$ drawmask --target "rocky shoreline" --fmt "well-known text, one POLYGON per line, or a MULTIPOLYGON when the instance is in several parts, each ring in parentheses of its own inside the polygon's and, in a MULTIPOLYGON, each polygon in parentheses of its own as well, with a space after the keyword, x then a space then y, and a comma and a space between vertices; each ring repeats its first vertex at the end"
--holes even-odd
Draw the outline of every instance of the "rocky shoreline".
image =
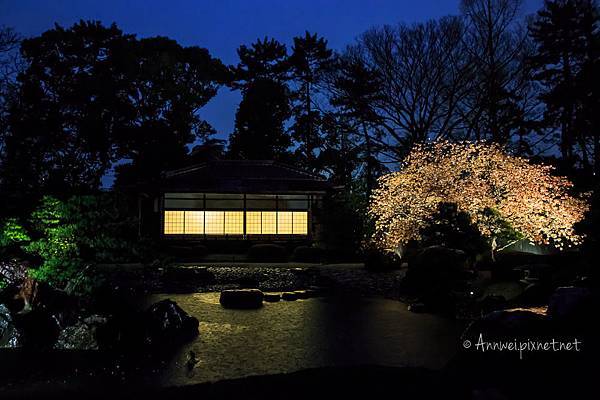
MULTIPOLYGON (((480 353, 464 346, 443 371, 408 368, 386 368, 377 366, 321 369, 281 375, 248 378, 212 384, 193 385, 183 388, 157 388, 152 379, 170 356, 166 342, 173 345, 197 334, 198 321, 188 316, 174 303, 166 300, 140 311, 141 299, 151 293, 181 293, 214 292, 250 288, 261 293, 260 301, 269 301, 262 291, 299 293, 316 286, 337 297, 383 297, 397 300, 402 299, 402 283, 406 269, 377 272, 366 270, 361 264, 327 265, 308 264, 246 265, 185 265, 162 266, 104 266, 103 274, 108 284, 105 294, 97 299, 104 309, 89 305, 79 309, 77 304, 66 307, 70 300, 62 297, 54 309, 45 307, 45 313, 3 314, 21 320, 41 315, 47 323, 49 315, 59 323, 54 345, 0 350, 0 398, 18 397, 24 392, 29 397, 78 397, 95 398, 164 395, 201 395, 206 398, 232 396, 242 387, 248 398, 268 397, 270 392, 258 388, 264 385, 276 388, 290 398, 306 398, 323 379, 335 394, 335 381, 343 374, 357 374, 358 387, 341 385, 350 398, 361 391, 372 395, 372 385, 394 388, 401 382, 403 395, 419 394, 419 390, 427 396, 454 392, 464 398, 488 398, 497 391, 510 398, 519 398, 522 393, 515 390, 510 382, 524 379, 532 395, 542 393, 551 399, 556 393, 567 394, 593 384, 594 379, 585 380, 594 369, 596 357, 600 352, 594 341, 598 332, 588 320, 597 308, 597 294, 586 287, 563 287, 556 290, 545 307, 537 307, 530 304, 519 309, 509 308, 523 298, 521 293, 513 303, 487 296, 477 301, 477 310, 469 315, 486 312, 484 318, 476 318, 460 339, 475 344, 482 333, 489 339, 523 338, 576 338, 584 342, 584 351, 579 353, 533 354, 522 360, 513 353, 480 353), (568 383, 569 378, 578 381, 575 385, 568 383), (291 392, 288 388, 302 386, 291 392), (480 392, 484 393, 483 397, 474 396, 480 392)), ((415 306, 413 312, 429 311, 415 306)), ((33 325, 39 333, 43 325, 33 325)), ((46 330, 41 338, 49 338, 46 330)))

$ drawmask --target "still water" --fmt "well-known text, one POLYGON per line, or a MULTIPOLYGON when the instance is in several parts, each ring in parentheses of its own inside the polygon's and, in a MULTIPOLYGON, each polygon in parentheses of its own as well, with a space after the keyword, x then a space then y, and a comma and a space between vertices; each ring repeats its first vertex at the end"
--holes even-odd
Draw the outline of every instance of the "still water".
POLYGON ((256 375, 282 373, 323 366, 372 364, 390 366, 421 366, 429 368, 441 368, 455 354, 463 326, 460 322, 434 315, 410 313, 402 302, 377 298, 348 298, 326 297, 287 302, 267 303, 259 310, 232 310, 222 308, 219 302, 219 293, 198 293, 194 294, 154 294, 148 301, 153 302, 168 298, 174 300, 186 311, 200 320, 199 337, 182 347, 163 368, 158 385, 183 385, 256 375), (194 351, 197 362, 192 369, 187 366, 190 351, 194 351))

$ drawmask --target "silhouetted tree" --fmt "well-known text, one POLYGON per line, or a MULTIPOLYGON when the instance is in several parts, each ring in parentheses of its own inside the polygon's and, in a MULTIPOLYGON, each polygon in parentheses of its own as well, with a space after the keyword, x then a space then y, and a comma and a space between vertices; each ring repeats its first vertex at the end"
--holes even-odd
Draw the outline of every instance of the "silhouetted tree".
POLYGON ((117 167, 116 185, 125 185, 157 179, 161 171, 186 165, 188 150, 187 145, 198 140, 205 141, 216 132, 208 123, 199 117, 198 112, 217 92, 219 85, 229 81, 229 72, 219 60, 212 58, 207 50, 199 47, 183 47, 173 40, 162 37, 141 39, 137 42, 131 59, 134 63, 131 78, 131 86, 128 98, 135 113, 127 127, 116 140, 119 147, 119 156, 132 160, 132 164, 125 164, 117 167))
POLYGON ((4 146, 4 139, 7 133, 7 116, 10 99, 14 94, 14 77, 18 71, 20 66, 17 49, 20 42, 20 36, 11 28, 0 25, 0 161, 4 146))
POLYGON ((316 34, 311 34, 307 31, 303 37, 295 37, 291 55, 289 59, 292 77, 298 87, 292 94, 294 102, 293 107, 294 123, 291 128, 292 135, 299 145, 296 151, 300 159, 307 168, 313 170, 318 169, 316 161, 316 152, 321 143, 321 137, 320 126, 323 118, 322 113, 316 102, 317 93, 324 80, 325 75, 332 65, 333 53, 327 46, 327 41, 316 34))
MULTIPOLYGON (((524 139, 523 135, 527 129, 528 120, 533 117, 537 103, 526 65, 526 59, 531 48, 526 30, 521 28, 518 23, 523 0, 462 0, 461 9, 466 26, 463 37, 468 62, 471 72, 470 90, 461 107, 464 116, 466 129, 465 137, 480 140, 488 140, 504 145, 508 144, 515 137, 524 139)), ((518 145, 525 146, 522 140, 518 145)))
POLYGON ((205 140, 202 144, 194 146, 191 151, 189 157, 189 164, 196 164, 205 162, 213 160, 217 160, 223 158, 225 154, 225 147, 226 141, 221 139, 212 138, 205 140))
POLYGON ((111 139, 132 111, 127 99, 128 79, 118 69, 114 59, 126 58, 133 37, 122 33, 116 26, 106 27, 94 22, 81 22, 68 29, 58 26, 37 37, 25 40, 21 44, 21 54, 28 66, 18 77, 18 97, 10 107, 8 121, 10 126, 2 162, 2 185, 5 192, 34 200, 43 192, 64 194, 94 190, 99 187, 101 178, 113 159, 116 150, 111 139))
POLYGON ((331 112, 324 114, 322 118, 322 148, 317 158, 319 169, 325 172, 333 183, 347 187, 357 178, 359 167, 361 163, 361 156, 362 148, 359 134, 346 118, 342 114, 331 112))
POLYGON ((558 0, 546 1, 543 9, 539 11, 530 26, 530 32, 536 44, 535 54, 531 59, 532 65, 536 73, 534 77, 544 85, 544 91, 541 97, 546 105, 546 122, 560 131, 559 144, 563 165, 567 168, 572 168, 579 160, 585 168, 591 166, 587 140, 593 138, 595 159, 598 159, 598 119, 597 115, 598 97, 599 33, 600 25, 597 6, 593 0, 558 0))
POLYGON ((23 41, 20 51, 28 67, 18 76, 18 97, 9 110, 9 127, 1 172, 3 190, 34 202, 42 193, 66 195, 98 190, 101 178, 113 162, 123 158, 130 159, 133 164, 118 168, 117 182, 122 185, 147 180, 157 176, 159 169, 185 162, 186 144, 212 131, 197 115, 197 110, 215 95, 219 82, 226 80, 226 68, 203 49, 194 47, 184 48, 164 37, 136 40, 134 36, 125 34, 114 25, 105 28, 98 22, 81 22, 67 29, 57 26, 38 37, 23 41))
POLYGON ((380 97, 374 106, 379 118, 378 122, 380 127, 385 130, 385 146, 389 157, 395 160, 400 160, 414 143, 423 141, 429 138, 451 137, 462 127, 457 108, 467 93, 470 80, 463 40, 463 26, 461 20, 455 17, 449 17, 410 26, 403 25, 375 28, 362 35, 359 42, 365 63, 370 70, 376 73, 381 84, 380 97))
POLYGON ((246 159, 288 160, 290 154, 288 150, 292 143, 290 136, 285 133, 284 124, 290 115, 289 97, 285 86, 278 82, 266 79, 260 79, 253 82, 245 92, 236 113, 235 129, 229 140, 228 156, 235 158, 246 159))
MULTIPOLYGON (((365 181, 365 189, 368 196, 375 185, 375 179, 383 170, 379 157, 383 144, 381 131, 378 127, 379 117, 375 109, 375 104, 382 99, 380 92, 382 84, 377 74, 366 66, 359 55, 355 54, 358 48, 348 48, 343 57, 338 57, 329 79, 330 102, 337 109, 339 114, 338 118, 346 125, 345 131, 350 130, 354 132, 353 138, 357 141, 358 152, 357 156, 362 166, 362 175, 365 181)), ((333 140, 330 129, 326 142, 327 146, 333 140)))
POLYGON ((235 80, 231 86, 242 91, 242 98, 236 113, 234 132, 230 136, 229 141, 228 156, 233 158, 250 159, 266 159, 285 160, 289 158, 289 148, 292 143, 290 136, 285 132, 285 123, 290 115, 289 89, 287 83, 288 75, 287 52, 285 46, 275 40, 266 38, 252 44, 251 49, 243 45, 237 50, 240 61, 235 70, 235 80))

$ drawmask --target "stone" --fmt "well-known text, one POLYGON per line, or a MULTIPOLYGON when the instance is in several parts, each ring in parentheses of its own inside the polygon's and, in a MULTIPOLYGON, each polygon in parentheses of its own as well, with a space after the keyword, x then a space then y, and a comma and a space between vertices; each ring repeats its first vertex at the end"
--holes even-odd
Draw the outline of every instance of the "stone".
POLYGON ((231 289, 229 290, 223 290, 220 295, 220 302, 223 307, 237 309, 252 309, 261 308, 264 296, 262 291, 258 289, 231 289))
POLYGON ((296 295, 298 299, 308 299, 309 297, 309 295, 307 291, 305 290, 297 290, 293 292, 296 294, 296 295))
POLYGON ((59 328, 57 320, 52 314, 40 309, 35 309, 27 312, 14 315, 14 325, 18 331, 20 336, 20 344, 25 348, 37 350, 45 350, 53 347, 59 335, 59 328))
POLYGON ((198 330, 199 322, 196 318, 189 315, 173 301, 169 299, 165 299, 151 305, 145 313, 145 332, 144 343, 149 345, 169 343, 173 340, 186 339, 198 335, 198 330))
POLYGON ((401 258, 396 253, 382 252, 380 249, 370 248, 365 251, 364 258, 364 265, 367 270, 374 271, 387 271, 397 269, 399 269, 401 265, 401 258))
POLYGON ((99 348, 95 333, 95 327, 84 322, 79 323, 65 328, 60 331, 57 341, 54 346, 55 349, 64 350, 98 350, 99 348))
POLYGON ((485 340, 513 338, 520 338, 535 337, 543 334, 548 331, 549 324, 544 315, 524 310, 501 310, 489 313, 480 319, 473 322, 468 326, 462 336, 461 341, 468 340, 475 344, 481 334, 485 340))
POLYGON ((447 292, 451 289, 455 282, 465 280, 465 267, 467 259, 466 254, 460 250, 448 248, 441 246, 431 246, 423 249, 415 256, 413 261, 410 263, 404 279, 403 278, 402 285, 407 292, 419 293, 430 292, 447 292))
POLYGON ((529 306, 534 305, 543 305, 547 304, 550 296, 552 292, 552 288, 548 286, 541 283, 531 283, 525 287, 522 293, 512 301, 514 304, 521 305, 529 306))
POLYGON ((264 293, 264 301, 271 302, 276 302, 280 301, 281 297, 282 296, 278 293, 264 293))
POLYGON ((4 333, 12 323, 12 318, 11 314, 9 310, 4 304, 0 304, 0 337, 2 337, 4 333))
POLYGON ((10 310, 4 304, 0 304, 0 348, 13 348, 20 347, 21 343, 21 339, 20 334, 17 330, 14 325, 12 316, 10 310))
POLYGON ((311 294, 312 297, 317 297, 325 295, 329 290, 328 288, 320 286, 308 286, 310 287, 306 290, 311 294))
POLYGON ((412 303, 408 305, 408 311, 410 311, 414 313, 423 313, 427 311, 427 308, 425 304, 424 303, 416 302, 417 303, 412 303))
POLYGON ((294 301, 298 299, 298 295, 294 292, 283 292, 281 296, 283 300, 290 301, 294 301))
POLYGON ((207 267, 201 266, 183 266, 179 265, 177 266, 172 266, 168 267, 165 271, 165 275, 166 279, 177 281, 189 281, 193 282, 200 281, 211 281, 214 277, 212 273, 208 271, 207 267))
POLYGON ((500 295, 487 295, 481 300, 476 303, 480 311, 484 314, 503 309, 507 307, 508 303, 504 296, 500 295))
POLYGON ((582 287, 558 287, 550 297, 547 312, 548 316, 554 320, 563 321, 585 320, 595 314, 594 299, 590 289, 582 287))
POLYGON ((102 325, 107 323, 108 322, 108 318, 104 316, 94 314, 87 317, 83 320, 86 324, 91 325, 102 325))

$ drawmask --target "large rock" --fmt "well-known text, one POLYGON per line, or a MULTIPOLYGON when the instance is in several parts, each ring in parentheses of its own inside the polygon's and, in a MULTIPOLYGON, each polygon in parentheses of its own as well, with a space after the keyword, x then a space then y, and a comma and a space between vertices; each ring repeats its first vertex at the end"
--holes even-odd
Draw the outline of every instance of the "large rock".
POLYGON ((544 315, 524 310, 502 310, 489 313, 480 319, 473 322, 469 325, 463 334, 462 341, 468 340, 472 343, 476 343, 481 335, 484 340, 492 340, 496 339, 506 341, 504 340, 526 337, 535 337, 548 332, 549 325, 547 320, 544 315))
POLYGON ((398 254, 394 252, 382 252, 380 249, 370 248, 365 251, 364 256, 364 262, 365 268, 371 271, 387 271, 396 269, 400 269, 402 265, 402 260, 398 254))
POLYGON ((594 298, 590 289, 582 287, 558 287, 551 296, 549 301, 547 314, 552 319, 558 321, 572 322, 589 320, 590 316, 594 315, 596 311, 594 305, 594 298))
POLYGON ((263 300, 264 296, 263 292, 258 289, 234 289, 230 290, 222 290, 220 297, 220 302, 222 306, 226 308, 243 309, 253 309, 260 308, 263 304, 263 300))
POLYGON ((198 331, 199 322, 196 318, 189 315, 173 301, 169 299, 165 299, 150 306, 145 313, 145 332, 144 343, 150 345, 162 344, 184 339, 188 339, 197 335, 198 331))
POLYGON ((494 311, 501 310, 507 308, 508 303, 504 296, 500 295, 488 295, 475 303, 481 314, 487 314, 494 311))
POLYGON ((450 281, 463 279, 465 275, 467 258, 466 254, 461 250, 448 248, 441 246, 430 246, 422 250, 417 254, 409 265, 406 277, 408 280, 419 286, 428 286, 434 283, 445 283, 450 281))
POLYGON ((124 304, 121 310, 115 310, 109 318, 98 320, 97 316, 88 317, 83 321, 88 325, 96 326, 95 337, 100 349, 124 351, 131 352, 166 349, 197 336, 198 332, 199 321, 194 317, 190 316, 173 301, 168 298, 153 304, 146 311, 139 311, 135 308, 124 304))
POLYGON ((298 299, 298 297, 297 293, 293 292, 283 292, 282 295, 282 299, 288 301, 294 301, 298 299))
MULTIPOLYGON (((523 276, 522 268, 526 266, 547 264, 548 256, 538 255, 529 253, 513 251, 503 251, 496 254, 496 262, 489 262, 488 266, 491 271, 492 279, 496 281, 519 281, 523 276)), ((480 265, 481 269, 486 267, 480 265)))
POLYGON ((512 301, 515 305, 524 306, 538 306, 547 304, 550 296, 553 290, 551 286, 541 283, 531 283, 525 287, 523 291, 519 296, 515 297, 512 301))
POLYGON ((11 348, 20 347, 21 343, 21 338, 20 334, 14 325, 12 316, 10 310, 4 304, 0 304, 0 348, 11 348))
POLYGON ((53 347, 59 335, 59 326, 56 317, 44 310, 40 309, 34 309, 34 310, 21 314, 14 315, 14 325, 19 333, 19 344, 23 347, 38 350, 45 350, 53 347))
POLYGON ((401 283, 401 290, 404 294, 418 299, 431 309, 440 311, 451 310, 456 299, 455 292, 466 287, 465 283, 469 278, 466 273, 467 256, 463 251, 439 246, 431 246, 421 250, 410 263, 405 276, 401 283))
POLYGON ((97 333, 99 327, 102 327, 107 324, 108 319, 106 317, 99 315, 91 315, 73 325, 68 326, 60 331, 57 341, 54 346, 55 349, 68 350, 98 350, 100 346, 97 333))
POLYGON ((264 293, 264 301, 271 302, 276 302, 280 301, 281 297, 282 296, 278 293, 264 293))
POLYGON ((12 317, 10 312, 7 307, 3 304, 0 304, 0 336, 1 338, 4 334, 12 324, 12 317))
POLYGON ((64 328, 59 334, 57 341, 54 346, 55 349, 68 350, 98 350, 99 346, 95 336, 95 329, 92 327, 84 323, 80 323, 64 328))
POLYGON ((28 278, 28 274, 29 264, 25 261, 17 259, 6 260, 0 261, 0 278, 9 286, 14 286, 19 287, 28 278))

